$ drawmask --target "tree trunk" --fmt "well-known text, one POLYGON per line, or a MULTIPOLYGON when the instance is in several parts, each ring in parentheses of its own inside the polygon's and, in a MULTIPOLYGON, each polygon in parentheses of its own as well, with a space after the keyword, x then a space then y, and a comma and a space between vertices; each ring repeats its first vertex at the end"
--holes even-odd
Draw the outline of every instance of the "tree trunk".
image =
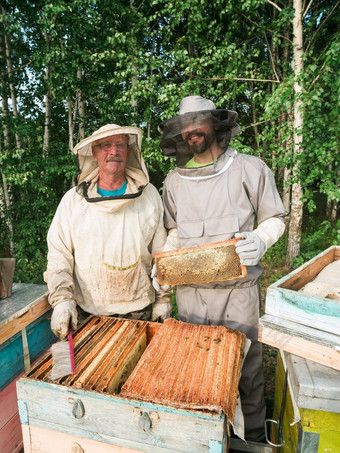
POLYGON ((47 156, 50 144, 50 127, 52 108, 52 92, 49 80, 50 72, 49 67, 46 67, 46 80, 47 88, 45 96, 45 120, 44 127, 43 150, 43 154, 45 158, 47 156))
POLYGON ((257 116, 256 105, 254 101, 253 100, 254 90, 254 86, 253 82, 251 82, 249 88, 250 88, 251 96, 251 100, 252 118, 254 130, 254 138, 256 149, 256 154, 259 155, 259 138, 257 123, 257 116))
MULTIPOLYGON (((82 90, 79 88, 76 93, 76 97, 78 106, 79 116, 79 137, 82 141, 85 137, 85 108, 83 99, 82 90)), ((82 70, 78 68, 77 73, 77 78, 79 82, 79 83, 81 87, 82 77, 82 70)))
MULTIPOLYGON (((282 197, 283 203, 287 216, 285 221, 286 227, 289 226, 290 215, 291 193, 291 184, 288 182, 291 174, 291 168, 286 166, 283 171, 283 186, 282 197)), ((286 76, 286 71, 289 65, 289 47, 286 43, 283 50, 283 61, 284 59, 283 75, 284 79, 286 76)), ((285 150, 286 154, 291 153, 292 147, 292 139, 290 134, 284 145, 285 150)), ((289 121, 289 128, 292 122, 292 116, 291 112, 284 112, 283 121, 281 122, 288 123, 289 121)), ((289 39, 289 33, 287 27, 284 32, 284 42, 288 43, 289 39)))
POLYGON ((76 108, 77 101, 75 101, 75 107, 73 112, 72 101, 72 100, 69 96, 67 99, 68 113, 68 125, 69 137, 68 146, 71 154, 74 146, 73 138, 74 130, 74 123, 73 118, 74 112, 76 108))
MULTIPOLYGON (((9 87, 11 96, 12 106, 12 110, 14 118, 18 119, 19 117, 17 106, 17 102, 14 84, 13 83, 13 74, 11 54, 10 38, 9 35, 4 34, 4 38, 6 53, 7 71, 9 79, 9 87)), ((19 136, 17 132, 15 132, 16 148, 19 149, 22 147, 21 141, 19 136)))
MULTIPOLYGON (((293 58, 295 77, 294 90, 295 94, 293 127, 294 153, 298 156, 302 151, 301 147, 302 137, 303 119, 301 106, 302 104, 301 99, 302 87, 298 79, 303 67, 303 37, 302 14, 302 9, 301 0, 293 0, 294 9, 293 30, 293 44, 294 58, 293 58)), ((299 256, 300 252, 301 232, 303 209, 303 204, 302 199, 303 193, 299 177, 299 163, 297 163, 293 170, 298 177, 298 182, 294 183, 292 189, 291 216, 290 215, 288 242, 286 261, 286 265, 291 265, 292 258, 299 256)))
MULTIPOLYGON (((1 168, 0 172, 1 180, 1 190, 2 194, 0 209, 4 214, 9 233, 9 247, 11 256, 15 257, 14 243, 13 239, 14 235, 14 231, 12 219, 12 210, 10 196, 10 189, 8 186, 5 174, 1 168)), ((7 89, 5 81, 1 76, 0 80, 2 96, 1 94, 2 110, 2 124, 4 140, 4 152, 9 152, 10 146, 9 112, 8 105, 7 89)), ((0 33, 0 58, 5 61, 5 56, 4 37, 2 33, 0 33)), ((5 63, 2 67, 6 67, 5 63)))
POLYGON ((331 213, 330 218, 331 223, 335 226, 336 226, 337 220, 338 205, 338 201, 337 200, 333 200, 332 205, 331 213))
MULTIPOLYGON (((132 97, 131 101, 132 113, 132 117, 135 118, 137 113, 137 108, 138 104, 137 101, 134 96, 134 89, 137 83, 137 67, 135 63, 135 59, 134 54, 135 54, 134 31, 134 26, 132 26, 131 31, 131 35, 133 44, 132 55, 132 77, 131 81, 132 89, 132 97)), ((130 7, 133 12, 136 13, 136 7, 134 3, 134 0, 130 0, 130 7)), ((134 118, 132 126, 137 126, 136 121, 134 118)))

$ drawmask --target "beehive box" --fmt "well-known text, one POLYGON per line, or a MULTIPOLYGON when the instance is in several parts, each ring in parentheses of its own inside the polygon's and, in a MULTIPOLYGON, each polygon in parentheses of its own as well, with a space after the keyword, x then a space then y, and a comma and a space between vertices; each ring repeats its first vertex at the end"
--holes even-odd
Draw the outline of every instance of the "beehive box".
POLYGON ((21 450, 23 442, 17 404, 16 386, 15 382, 24 371, 29 371, 32 363, 43 354, 46 350, 56 339, 50 328, 51 308, 47 300, 47 285, 20 284, 14 283, 11 297, 0 300, 0 405, 0 450, 4 453, 16 453, 21 450))
POLYGON ((340 259, 340 246, 332 246, 314 258, 268 287, 265 304, 265 315, 260 318, 259 327, 259 340, 272 346, 334 368, 340 371, 340 301, 308 294, 300 290, 310 282, 329 264, 340 259))
MULTIPOLYGON (((284 445, 276 450, 279 453, 339 453, 340 449, 340 372, 311 361, 289 353, 281 353, 279 359, 276 374, 274 414, 275 421, 279 419, 284 391, 285 373, 286 367, 290 381, 287 391, 282 422, 284 445), (300 418, 299 422, 295 419, 294 405, 300 418)), ((277 429, 275 432, 274 442, 279 444, 277 429)))
POLYGON ((235 243, 241 239, 230 239, 230 240, 184 248, 172 251, 159 253, 154 255, 158 281, 160 285, 176 285, 206 283, 218 281, 223 281, 241 278, 247 275, 246 266, 242 265, 235 249, 235 243))
POLYGON ((237 390, 244 344, 244 334, 224 327, 197 326, 169 319, 163 324, 103 317, 92 317, 74 333, 76 374, 53 382, 49 377, 52 361, 50 353, 29 373, 18 381, 17 386, 19 411, 24 437, 25 452, 57 452, 61 451, 112 452, 138 451, 149 452, 225 452, 228 442, 228 429, 235 413, 237 390), (112 331, 111 339, 118 332, 117 326, 129 324, 128 329, 113 341, 108 337, 112 331), (128 365, 121 367, 124 357, 129 359, 128 365), (185 382, 190 387, 191 393, 187 390, 183 392, 185 382), (133 330, 139 334, 127 337, 133 330), (133 370, 134 363, 140 355, 137 365, 133 370), (146 345, 142 342, 146 333, 146 345), (113 349, 119 354, 112 356, 113 349), (117 385, 111 385, 114 380, 117 385), (142 388, 138 387, 143 382, 142 388))

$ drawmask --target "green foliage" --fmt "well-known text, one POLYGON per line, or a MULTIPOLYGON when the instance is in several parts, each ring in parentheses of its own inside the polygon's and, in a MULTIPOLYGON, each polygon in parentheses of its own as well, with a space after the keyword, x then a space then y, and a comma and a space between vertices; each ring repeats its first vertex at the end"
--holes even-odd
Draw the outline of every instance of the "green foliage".
POLYGON ((302 233, 301 248, 300 257, 293 258, 292 262, 294 269, 300 266, 305 262, 319 254, 332 245, 340 245, 340 220, 338 220, 335 227, 327 220, 320 222, 312 218, 311 218, 308 226, 308 230, 302 233))
MULTIPOLYGON (((260 156, 275 172, 277 182, 281 183, 283 169, 294 169, 288 182, 301 181, 304 190, 303 201, 307 211, 317 211, 318 205, 314 193, 324 194, 328 201, 340 200, 339 175, 339 103, 340 79, 336 77, 339 67, 340 44, 335 0, 325 0, 314 5, 304 17, 304 68, 299 81, 304 88, 302 96, 304 127, 301 131, 303 152, 298 155, 293 153, 292 138, 293 134, 294 76, 292 69, 292 5, 281 2, 281 12, 264 0, 246 0, 238 3, 227 0, 186 0, 180 1, 149 0, 137 2, 102 0, 60 0, 53 2, 11 2, 5 0, 2 4, 6 13, 1 15, 0 32, 10 38, 13 71, 10 75, 4 52, 0 49, 0 97, 11 99, 10 87, 14 87, 18 103, 19 117, 14 116, 11 101, 7 114, 2 103, 1 109, 0 166, 9 188, 11 207, 0 204, 0 251, 8 254, 10 234, 8 220, 14 225, 14 242, 17 261, 17 281, 41 282, 46 258, 46 232, 60 199, 75 181, 76 169, 75 160, 68 150, 69 136, 69 112, 74 120, 73 144, 79 141, 79 118, 77 114, 76 95, 81 91, 85 104, 85 130, 86 136, 107 122, 125 125, 136 124, 144 130, 143 156, 149 170, 151 182, 161 191, 164 179, 175 166, 174 160, 163 155, 159 147, 158 123, 177 114, 180 100, 186 95, 200 94, 214 100, 218 108, 228 108, 237 110, 242 131, 230 144, 239 151, 260 156), (52 92, 52 107, 49 150, 43 150, 45 123, 45 97, 48 86, 52 92), (9 144, 5 143, 4 126, 10 131, 9 144), (16 137, 21 140, 21 147, 17 146, 16 137), (72 112, 68 111, 68 101, 72 106, 72 112)), ((326 229, 329 236, 336 235, 328 224, 303 233, 300 262, 317 251, 317 237, 326 229)), ((277 256, 285 255, 286 239, 282 238, 267 254, 273 264, 277 256)))

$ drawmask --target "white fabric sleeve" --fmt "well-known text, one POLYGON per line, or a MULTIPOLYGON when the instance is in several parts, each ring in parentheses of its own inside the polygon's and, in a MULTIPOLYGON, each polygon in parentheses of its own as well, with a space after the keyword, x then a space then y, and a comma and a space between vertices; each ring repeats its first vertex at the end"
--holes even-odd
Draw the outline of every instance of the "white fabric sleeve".
POLYGON ((49 303, 53 308, 60 303, 66 301, 74 301, 74 287, 73 270, 74 266, 73 247, 71 231, 69 223, 70 212, 69 195, 63 197, 58 207, 48 232, 47 239, 48 244, 47 269, 44 275, 44 279, 47 284, 49 292, 49 303))
POLYGON ((258 226, 253 232, 257 234, 266 244, 266 252, 283 234, 285 229, 285 225, 283 221, 278 218, 273 217, 264 221, 260 224, 258 226))
POLYGON ((169 230, 167 238, 165 245, 163 249, 163 252, 168 251, 179 249, 180 247, 178 236, 178 230, 175 228, 169 230))

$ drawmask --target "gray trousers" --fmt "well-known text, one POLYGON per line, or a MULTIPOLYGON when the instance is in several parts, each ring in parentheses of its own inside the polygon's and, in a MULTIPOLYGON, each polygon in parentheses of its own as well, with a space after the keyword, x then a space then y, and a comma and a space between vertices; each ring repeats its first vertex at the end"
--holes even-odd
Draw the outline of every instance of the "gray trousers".
POLYGON ((188 285, 178 286, 176 292, 179 320, 189 323, 207 325, 221 325, 241 331, 252 341, 251 345, 243 366, 239 387, 242 409, 245 421, 245 439, 256 441, 263 440, 266 409, 264 398, 264 382, 262 364, 262 345, 258 340, 258 324, 260 305, 260 295, 259 284, 248 287, 227 289, 223 288, 198 288, 188 285))

